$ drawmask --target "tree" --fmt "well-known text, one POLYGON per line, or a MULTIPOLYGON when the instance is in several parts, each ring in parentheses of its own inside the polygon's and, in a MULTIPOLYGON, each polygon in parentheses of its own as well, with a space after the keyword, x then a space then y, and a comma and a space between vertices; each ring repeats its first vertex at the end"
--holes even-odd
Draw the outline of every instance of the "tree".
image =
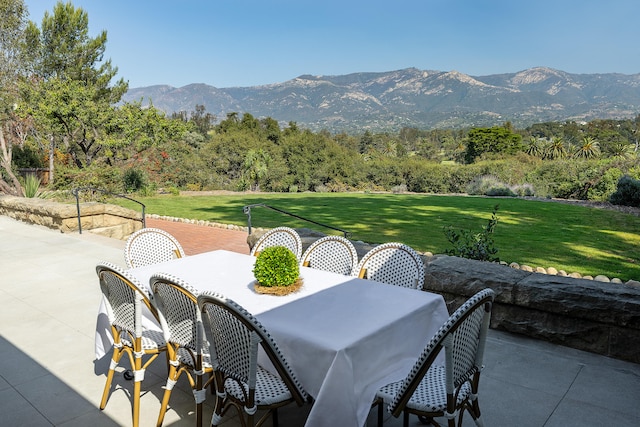
POLYGON ((550 142, 545 149, 543 158, 552 160, 565 158, 567 153, 564 139, 561 137, 554 137, 550 142))
POLYGON ((54 7, 53 14, 45 12, 40 29, 32 21, 27 25, 25 46, 31 54, 31 75, 21 83, 22 103, 20 107, 22 114, 34 116, 40 137, 62 148, 78 168, 87 166, 115 140, 108 134, 116 113, 115 104, 120 101, 129 86, 122 78, 111 87, 111 80, 117 75, 117 68, 112 66, 110 60, 104 60, 107 37, 105 30, 93 39, 88 34, 88 15, 83 9, 74 7, 71 3, 58 2, 54 7))
POLYGON ((208 133, 212 128, 213 124, 216 120, 216 116, 212 113, 206 112, 206 106, 197 104, 195 107, 195 111, 191 111, 190 121, 196 126, 196 131, 202 135, 206 140, 208 137, 208 133))
POLYGON ((544 152, 543 147, 543 140, 532 136, 529 138, 529 142, 525 150, 526 153, 532 156, 538 157, 542 157, 544 152))
POLYGON ((591 137, 587 136, 583 138, 582 143, 574 153, 573 156, 577 158, 589 159, 596 157, 600 155, 600 150, 598 141, 591 137))
POLYGON ((29 130, 29 122, 20 119, 16 113, 15 108, 18 92, 17 87, 18 79, 24 68, 24 57, 23 50, 27 11, 23 0, 0 0, 0 165, 1 169, 0 178, 0 192, 15 195, 23 195, 23 188, 12 168, 13 147, 22 145, 29 130))
POLYGON ((467 150, 465 156, 466 163, 473 163, 477 157, 485 153, 512 154, 522 150, 521 135, 514 133, 506 127, 493 127, 491 128, 475 128, 470 130, 468 136, 467 150))
POLYGON ((267 176, 270 164, 272 160, 270 155, 262 149, 257 150, 249 150, 246 155, 244 163, 244 173, 249 182, 249 189, 255 191, 260 191, 260 184, 267 176))

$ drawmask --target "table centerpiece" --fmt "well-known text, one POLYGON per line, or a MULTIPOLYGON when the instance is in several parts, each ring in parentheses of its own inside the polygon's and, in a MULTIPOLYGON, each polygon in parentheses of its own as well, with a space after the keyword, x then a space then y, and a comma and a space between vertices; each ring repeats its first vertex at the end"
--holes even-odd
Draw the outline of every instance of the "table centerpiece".
POLYGON ((275 295, 281 296, 296 292, 302 287, 303 281, 299 274, 299 261, 293 252, 284 246, 272 246, 264 249, 257 256, 253 271, 254 276, 257 280, 254 284, 254 289, 257 293, 275 295))

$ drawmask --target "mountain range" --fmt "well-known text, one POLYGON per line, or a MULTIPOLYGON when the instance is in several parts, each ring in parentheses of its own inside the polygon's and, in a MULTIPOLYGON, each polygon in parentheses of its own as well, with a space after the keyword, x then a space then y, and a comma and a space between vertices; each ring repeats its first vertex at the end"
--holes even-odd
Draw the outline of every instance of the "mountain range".
POLYGON ((204 84, 191 84, 178 88, 165 85, 131 88, 123 98, 123 102, 141 101, 145 105, 150 103, 167 114, 183 111, 189 113, 195 110, 195 105, 202 105, 220 120, 225 119, 228 113, 249 113, 258 118, 270 117, 282 123, 296 122, 299 127, 317 131, 357 133, 366 130, 377 132, 396 131, 403 127, 413 127, 421 129, 479 127, 500 125, 507 121, 518 127, 525 127, 535 123, 558 121, 589 121, 595 119, 618 119, 633 118, 640 113, 640 74, 627 75, 616 73, 594 74, 573 74, 545 67, 537 67, 518 72, 483 76, 471 76, 455 71, 448 72, 410 68, 386 72, 366 72, 334 76, 303 75, 284 82, 259 86, 219 88, 204 84))

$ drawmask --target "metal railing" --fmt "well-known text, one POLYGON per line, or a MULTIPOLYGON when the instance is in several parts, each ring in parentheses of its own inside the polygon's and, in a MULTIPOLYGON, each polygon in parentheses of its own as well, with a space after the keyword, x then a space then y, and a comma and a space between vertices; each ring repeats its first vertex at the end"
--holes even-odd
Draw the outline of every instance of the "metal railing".
POLYGON ((78 187, 71 190, 76 200, 77 214, 78 222, 79 234, 82 234, 81 215, 80 203, 79 198, 79 192, 84 191, 99 192, 99 193, 120 198, 123 198, 138 204, 141 206, 141 215, 142 225, 144 229, 146 227, 145 212, 145 206, 143 203, 124 195, 93 187, 78 187))
POLYGON ((251 215, 251 209, 255 207, 262 207, 270 209, 283 214, 326 228, 342 232, 345 238, 350 238, 351 233, 345 230, 329 225, 305 218, 287 211, 261 203, 257 204, 254 204, 243 206, 243 213, 247 215, 248 227, 248 232, 249 236, 252 232, 251 215))

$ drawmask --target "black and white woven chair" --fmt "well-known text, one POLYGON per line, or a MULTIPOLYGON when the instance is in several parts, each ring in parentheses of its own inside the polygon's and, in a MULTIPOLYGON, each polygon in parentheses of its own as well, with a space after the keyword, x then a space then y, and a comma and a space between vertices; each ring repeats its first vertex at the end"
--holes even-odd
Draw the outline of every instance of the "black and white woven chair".
POLYGON ((302 241, 298 233, 294 229, 287 227, 278 227, 268 231, 260 237, 251 250, 250 254, 257 257, 264 248, 274 246, 283 246, 291 250, 296 256, 299 261, 302 254, 302 241))
POLYGON ((432 338, 405 379, 382 387, 378 392, 375 404, 378 404, 378 426, 382 425, 384 403, 389 403, 388 410, 395 418, 404 413, 403 426, 408 427, 409 414, 417 414, 423 423, 439 426, 434 417, 446 417, 449 427, 454 427, 458 417, 458 426, 462 425, 463 412, 468 411, 478 426, 482 426, 481 416, 478 400, 478 388, 487 333, 495 292, 488 288, 477 293, 456 310, 432 338), (444 349, 445 366, 434 364, 437 356, 444 349))
POLYGON ((145 305, 157 319, 157 311, 151 303, 149 294, 134 277, 130 277, 127 273, 111 263, 104 262, 97 265, 96 269, 113 337, 113 353, 100 406, 101 410, 105 408, 110 392, 114 373, 123 355, 127 355, 133 372, 134 388, 132 395, 133 405, 133 426, 138 427, 139 423, 141 382, 144 378, 146 368, 156 359, 158 355, 166 350, 166 344, 160 331, 142 329, 142 309, 145 305))
POLYGON ((196 401, 196 426, 202 426, 202 403, 206 400, 205 392, 207 388, 213 381, 213 370, 211 364, 208 345, 204 339, 201 317, 201 313, 197 305, 197 297, 198 291, 181 279, 165 274, 159 273, 151 276, 150 283, 167 347, 167 352, 169 364, 169 371, 157 424, 158 427, 162 425, 173 388, 183 373, 188 379, 196 401), (202 380, 205 375, 209 376, 207 380, 202 380))
POLYGON ((274 341, 265 328, 248 312, 233 301, 214 293, 202 293, 198 298, 198 305, 202 312, 202 317, 207 339, 210 345, 213 366, 216 380, 216 402, 211 424, 216 427, 223 421, 223 417, 230 407, 235 407, 241 419, 242 426, 261 426, 272 414, 274 427, 278 425, 277 408, 294 402, 301 407, 308 397, 274 341), (265 369, 258 364, 258 351, 261 347, 278 375, 265 369), (256 410, 266 410, 256 423, 256 410))
POLYGON ((422 290, 424 281, 424 265, 422 260, 418 253, 411 247, 401 243, 393 242, 379 245, 375 247, 365 254, 354 271, 354 275, 362 278, 394 285, 422 290))
POLYGON ((184 257, 185 253, 182 247, 176 238, 169 233, 163 230, 155 228, 144 228, 133 233, 127 240, 125 246, 125 261, 128 267, 131 268, 163 262, 178 258, 184 257))
POLYGON ((353 244, 347 239, 341 236, 325 236, 312 243, 305 252, 302 257, 301 265, 313 268, 345 275, 350 275, 358 263, 358 254, 353 244))

